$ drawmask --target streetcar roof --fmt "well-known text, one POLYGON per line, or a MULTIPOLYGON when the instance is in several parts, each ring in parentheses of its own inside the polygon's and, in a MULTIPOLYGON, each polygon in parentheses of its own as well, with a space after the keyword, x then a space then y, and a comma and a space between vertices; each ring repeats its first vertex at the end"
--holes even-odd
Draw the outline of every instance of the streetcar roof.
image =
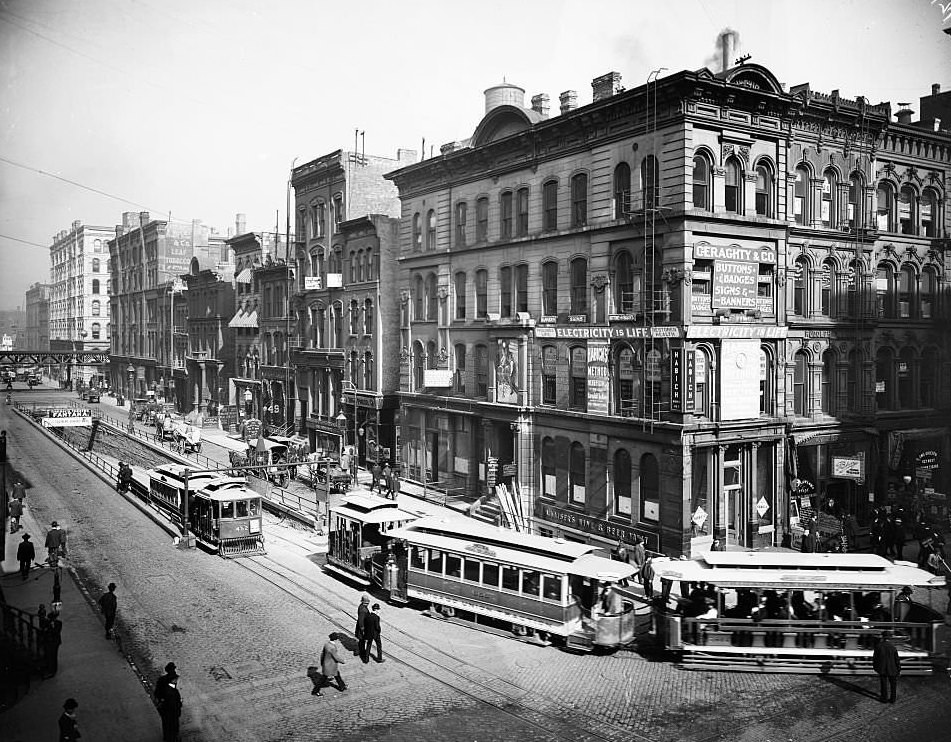
POLYGON ((341 515, 356 521, 364 523, 377 523, 400 522, 418 519, 419 515, 399 508, 396 501, 371 494, 360 494, 345 495, 340 505, 331 508, 331 513, 341 515))
POLYGON ((908 562, 892 562, 880 556, 867 554, 767 552, 736 552, 705 552, 690 560, 662 558, 654 559, 653 566, 658 577, 685 582, 706 582, 722 587, 839 590, 895 590, 905 586, 922 587, 940 587, 945 585, 945 578, 934 575, 908 562))
MULTIPOLYGON (((168 464, 148 470, 147 473, 150 479, 154 479, 184 486, 184 471, 191 468, 181 464, 168 464)), ((189 473, 189 489, 199 489, 209 482, 215 479, 223 478, 224 475, 212 472, 189 473)))
POLYGON ((633 576, 636 566, 592 554, 601 547, 595 545, 564 541, 500 528, 472 519, 437 515, 421 518, 401 527, 387 532, 388 537, 403 539, 414 545, 471 555, 475 558, 485 558, 551 573, 571 574, 585 577, 612 581, 633 576))

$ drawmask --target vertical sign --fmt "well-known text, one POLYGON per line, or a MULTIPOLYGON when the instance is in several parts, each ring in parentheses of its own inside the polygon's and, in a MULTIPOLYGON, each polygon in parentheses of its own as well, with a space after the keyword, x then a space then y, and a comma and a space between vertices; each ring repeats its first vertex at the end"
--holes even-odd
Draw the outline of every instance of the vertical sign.
POLYGON ((694 412, 695 410, 696 359, 696 352, 692 349, 685 349, 684 354, 683 371, 684 375, 683 390, 683 408, 685 412, 694 412))
POLYGON ((587 342, 587 411, 590 413, 607 415, 608 411, 609 387, 608 359, 610 346, 608 340, 590 339, 587 342))
POLYGON ((671 361, 671 407, 672 411, 691 412, 695 411, 695 386, 696 380, 695 351, 691 349, 678 348, 672 350, 671 361))

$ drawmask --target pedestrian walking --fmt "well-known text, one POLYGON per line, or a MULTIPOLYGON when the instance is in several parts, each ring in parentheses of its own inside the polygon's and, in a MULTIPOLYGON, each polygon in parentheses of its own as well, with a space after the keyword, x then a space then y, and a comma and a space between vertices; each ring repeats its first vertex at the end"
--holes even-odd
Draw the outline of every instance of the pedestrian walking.
POLYGON ((339 635, 333 631, 321 650, 320 665, 321 675, 315 680, 315 687, 312 691, 312 695, 321 696, 321 689, 332 680, 336 680, 338 688, 342 693, 347 688, 339 669, 339 665, 345 663, 338 651, 336 641, 339 635))
POLYGON ((14 498, 9 502, 10 528, 10 533, 12 534, 17 532, 20 527, 20 522, 23 512, 22 499, 14 498))
POLYGON ((635 536, 631 557, 633 562, 639 571, 642 570, 646 560, 646 550, 643 538, 639 536, 635 536))
POLYGON ((395 467, 391 469, 390 482, 390 495, 392 499, 396 499, 400 492, 400 480, 398 471, 395 467))
POLYGON ((364 632, 364 644, 361 650, 361 656, 364 663, 369 663, 371 643, 375 643, 377 651, 377 657, 376 662, 381 663, 385 661, 382 655, 381 640, 381 625, 379 612, 380 608, 380 603, 374 603, 372 607, 372 611, 368 613, 365 619, 364 632))
POLYGON ((375 461, 371 469, 371 479, 370 492, 372 492, 376 489, 378 484, 379 484, 378 492, 382 494, 383 490, 382 470, 378 462, 375 461))
POLYGON ((884 630, 880 641, 873 652, 872 662, 874 671, 880 676, 880 702, 885 703, 894 703, 896 699, 897 680, 901 670, 900 656, 897 649, 891 641, 892 631, 884 630))
POLYGON ((26 494, 26 489, 24 483, 18 479, 13 486, 12 497, 21 501, 25 500, 26 494))
POLYGON ((81 736, 75 714, 79 704, 74 698, 69 698, 64 702, 63 711, 58 721, 59 731, 59 742, 76 742, 81 736))
POLYGON ((653 585, 654 571, 651 557, 647 557, 640 571, 640 575, 645 596, 649 601, 653 596, 653 585))
POLYGON ((61 554, 65 554, 66 544, 66 534, 60 527, 57 521, 53 521, 51 525, 51 529, 47 534, 45 542, 45 546, 48 551, 48 561, 51 567, 55 567, 58 563, 58 559, 61 554))
POLYGON ((17 550, 17 559, 19 563, 20 573, 23 580, 27 580, 32 563, 35 558, 35 549, 33 544, 30 540, 30 534, 24 534, 17 550))
POLYGON ((390 498, 393 494, 392 471, 388 462, 386 462, 383 467, 382 472, 382 476, 386 489, 385 495, 390 498))
POLYGON ((892 516, 890 520, 891 526, 891 545, 895 560, 903 560, 903 551, 906 540, 904 518, 904 512, 900 507, 892 516))
POLYGON ((363 652, 362 650, 365 627, 365 622, 369 609, 370 597, 365 592, 361 597, 360 603, 358 607, 356 624, 355 629, 355 634, 358 646, 357 653, 362 657, 363 652))
POLYGON ((98 602, 105 617, 105 638, 110 640, 115 622, 117 611, 117 598, 115 594, 116 587, 116 583, 109 583, 107 592, 101 596, 98 602))
POLYGON ((162 721, 163 742, 177 742, 179 733, 181 711, 183 705, 181 695, 178 689, 179 679, 176 666, 172 661, 165 665, 165 674, 161 676, 156 683, 154 694, 155 703, 162 721))
POLYGON ((43 633, 42 642, 46 663, 44 678, 50 678, 56 675, 58 668, 58 653, 62 640, 61 636, 62 632, 62 622, 57 611, 52 611, 48 617, 48 623, 47 627, 43 633))

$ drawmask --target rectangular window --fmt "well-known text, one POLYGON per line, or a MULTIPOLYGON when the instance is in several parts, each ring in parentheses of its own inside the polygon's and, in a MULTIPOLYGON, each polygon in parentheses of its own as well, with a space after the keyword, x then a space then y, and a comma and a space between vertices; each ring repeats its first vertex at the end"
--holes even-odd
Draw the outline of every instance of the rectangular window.
POLYGON ((507 192, 502 194, 501 198, 500 223, 500 239, 510 239, 512 235, 513 203, 513 196, 512 192, 507 192))
POLYGON ((543 349, 542 362, 542 404, 549 405, 556 405, 557 366, 557 354, 556 349, 552 346, 548 346, 543 349))
POLYGON ((487 241, 488 237, 489 205, 489 199, 484 197, 477 200, 476 227, 476 241, 481 243, 487 241))
POLYGON ((456 208, 456 227, 455 234, 457 247, 464 247, 466 243, 466 232, 467 206, 466 202, 459 202, 456 208))
POLYGON ((551 262, 547 262, 542 266, 543 277, 543 315, 548 316, 553 316, 557 315, 557 286, 558 272, 557 263, 551 262))
POLYGON ((445 560, 445 575, 448 577, 461 577, 462 565, 462 560, 460 556, 447 552, 445 560))
POLYGON ((516 312, 528 313, 528 265, 522 264, 515 267, 516 279, 516 312))
POLYGON ((483 564, 482 575, 482 583, 487 586, 492 587, 497 589, 499 585, 499 565, 494 563, 487 563, 489 562, 483 564))
POLYGON ((507 266, 500 269, 500 313, 502 317, 512 317, 512 268, 507 266))
POLYGON ((480 270, 476 272, 476 297, 477 301, 476 314, 477 318, 487 318, 487 270, 480 270))
POLYGON ((519 588, 519 570, 514 567, 503 565, 502 568, 502 589, 517 592, 519 588))
POLYGON ((538 571, 532 570, 524 570, 522 573, 522 593, 531 596, 538 597, 540 593, 541 583, 541 577, 538 571))
POLYGON ((434 549, 430 550, 429 549, 427 571, 430 573, 440 575, 443 573, 443 552, 434 549))
POLYGON ((548 600, 561 602, 562 598, 562 576, 544 575, 543 582, 543 597, 548 600))
POLYGON ((586 410, 587 367, 586 356, 586 349, 582 347, 575 347, 571 351, 569 374, 570 378, 570 395, 569 404, 572 409, 581 410, 586 410))
POLYGON ((461 272, 456 274, 455 281, 455 319, 466 319, 466 274, 461 272))
POLYGON ((544 230, 549 231, 557 230, 557 190, 558 186, 557 181, 551 181, 544 184, 543 189, 543 198, 544 230))
POLYGON ((477 560, 466 558, 464 561, 464 566, 463 579, 468 581, 479 582, 480 578, 480 572, 481 562, 477 560))
POLYGON ((527 188, 522 188, 517 193, 517 209, 516 236, 526 236, 528 232, 529 206, 529 192, 527 188))
POLYGON ((587 176, 583 174, 578 174, 572 178, 571 183, 572 217, 572 227, 579 227, 587 225, 587 176))

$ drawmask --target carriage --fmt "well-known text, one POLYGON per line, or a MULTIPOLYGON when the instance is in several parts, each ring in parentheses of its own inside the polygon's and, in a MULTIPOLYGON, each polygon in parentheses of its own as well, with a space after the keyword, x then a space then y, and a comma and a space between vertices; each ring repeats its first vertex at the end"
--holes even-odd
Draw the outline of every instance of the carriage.
POLYGON ((320 485, 329 486, 329 492, 344 493, 349 491, 352 481, 350 472, 342 468, 336 458, 325 457, 315 453, 305 456, 297 469, 296 478, 315 489, 320 485))
POLYGON ((167 412, 160 411, 156 414, 155 421, 156 437, 162 440, 175 440, 175 421, 171 414, 167 412))
POLYGON ((251 466, 259 466, 268 468, 255 471, 254 475, 267 480, 280 487, 286 486, 290 476, 288 467, 276 465, 289 463, 289 447, 290 439, 282 437, 267 438, 263 436, 248 442, 246 451, 229 451, 229 459, 232 467, 236 469, 251 466))
POLYGON ((201 451, 201 429, 196 426, 184 422, 175 425, 173 431, 174 441, 180 453, 196 453, 201 451))

